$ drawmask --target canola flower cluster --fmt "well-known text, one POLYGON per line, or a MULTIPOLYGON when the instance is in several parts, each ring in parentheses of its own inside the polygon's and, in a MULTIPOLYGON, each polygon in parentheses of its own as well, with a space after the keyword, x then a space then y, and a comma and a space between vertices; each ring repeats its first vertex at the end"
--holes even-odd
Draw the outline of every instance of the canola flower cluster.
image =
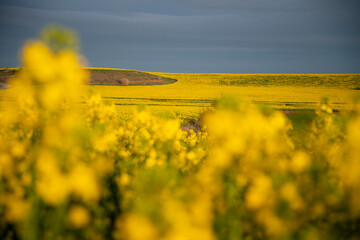
POLYGON ((237 102, 230 98, 220 102, 214 111, 204 114, 202 121, 205 128, 198 132, 181 130, 181 121, 156 116, 145 110, 137 110, 129 120, 118 120, 113 105, 105 104, 98 95, 85 97, 85 110, 79 110, 80 88, 89 75, 80 65, 81 60, 75 53, 65 50, 55 52, 42 41, 27 43, 23 52, 23 67, 18 75, 12 80, 11 85, 17 94, 17 101, 3 103, 1 107, 0 130, 0 239, 127 239, 131 240, 226 239, 356 239, 360 237, 360 191, 360 106, 355 104, 352 112, 345 116, 336 116, 326 102, 320 106, 309 131, 296 132, 288 118, 279 112, 262 110, 255 106, 237 102))

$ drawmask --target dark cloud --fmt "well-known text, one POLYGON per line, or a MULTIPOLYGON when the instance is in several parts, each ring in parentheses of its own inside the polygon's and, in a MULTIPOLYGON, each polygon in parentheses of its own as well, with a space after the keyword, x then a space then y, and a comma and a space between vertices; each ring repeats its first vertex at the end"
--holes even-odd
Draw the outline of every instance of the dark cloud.
POLYGON ((171 1, 161 0, 134 0, 118 1, 82 0, 75 3, 69 0, 57 1, 0 1, 0 52, 0 66, 8 67, 17 65, 16 54, 20 46, 27 38, 35 36, 48 22, 57 22, 76 29, 80 33, 83 53, 93 66, 128 68, 153 71, 186 72, 359 72, 360 55, 359 4, 352 0, 312 0, 272 0, 247 0, 243 1, 235 0, 175 0, 171 1))

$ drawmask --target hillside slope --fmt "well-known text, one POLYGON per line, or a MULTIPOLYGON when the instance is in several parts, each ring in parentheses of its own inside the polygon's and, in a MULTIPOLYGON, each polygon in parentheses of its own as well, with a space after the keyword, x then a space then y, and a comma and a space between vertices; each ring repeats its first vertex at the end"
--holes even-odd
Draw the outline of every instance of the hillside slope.
MULTIPOLYGON (((87 68, 90 72, 90 78, 88 84, 93 85, 122 85, 126 86, 145 85, 155 85, 170 84, 176 82, 176 80, 163 77, 152 74, 134 70, 112 69, 87 68)), ((6 84, 11 77, 15 75, 18 69, 0 69, 0 88, 6 86, 6 84)))

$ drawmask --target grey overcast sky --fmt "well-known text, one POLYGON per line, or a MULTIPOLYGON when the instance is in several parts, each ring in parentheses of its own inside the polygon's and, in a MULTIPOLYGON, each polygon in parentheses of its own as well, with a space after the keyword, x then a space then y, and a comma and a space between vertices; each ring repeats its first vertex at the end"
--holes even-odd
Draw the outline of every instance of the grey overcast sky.
POLYGON ((238 73, 360 73, 360 0, 354 0, 142 0, 0 0, 0 67, 18 67, 18 51, 27 39, 36 37, 44 26, 49 23, 59 23, 77 30, 81 41, 81 52, 88 60, 90 66, 97 67, 123 68, 147 71, 178 72, 215 72, 238 73))

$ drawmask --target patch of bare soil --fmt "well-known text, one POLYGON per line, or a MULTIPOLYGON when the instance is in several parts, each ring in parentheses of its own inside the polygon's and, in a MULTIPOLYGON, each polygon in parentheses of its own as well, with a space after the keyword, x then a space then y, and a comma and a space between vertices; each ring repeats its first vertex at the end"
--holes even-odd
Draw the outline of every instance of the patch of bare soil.
POLYGON ((165 78, 147 73, 137 71, 125 70, 91 70, 90 75, 91 75, 89 83, 91 85, 122 85, 126 86, 137 85, 157 85, 174 83, 177 80, 169 79, 165 78))
POLYGON ((15 70, 5 69, 1 69, 0 72, 0 89, 4 89, 8 87, 8 83, 7 85, 8 79, 9 79, 15 75, 17 71, 15 70))
MULTIPOLYGON (((88 84, 93 85, 121 85, 125 86, 144 85, 155 85, 170 84, 176 82, 176 80, 172 79, 165 78, 147 73, 138 71, 130 70, 100 70, 94 69, 90 71, 90 79, 88 84)), ((17 70, 1 69, 0 72, 0 89, 7 87, 7 83, 10 78, 16 74, 17 70)))

